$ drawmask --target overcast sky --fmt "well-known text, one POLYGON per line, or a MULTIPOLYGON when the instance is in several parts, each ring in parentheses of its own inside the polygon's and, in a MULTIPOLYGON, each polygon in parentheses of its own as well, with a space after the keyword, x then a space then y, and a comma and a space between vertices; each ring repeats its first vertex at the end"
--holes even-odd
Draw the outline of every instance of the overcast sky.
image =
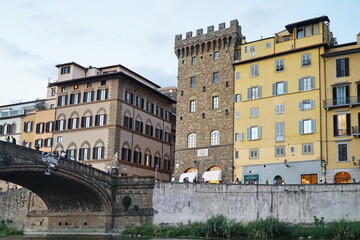
POLYGON ((176 86, 177 66, 177 59, 173 51, 175 35, 181 34, 203 28, 205 33, 208 26, 214 25, 217 31, 219 23, 225 22, 228 28, 230 20, 237 19, 248 42, 264 37, 271 37, 275 33, 283 30, 285 25, 310 18, 326 15, 330 18, 331 29, 339 43, 356 42, 356 34, 360 32, 360 0, 354 0, 304 0, 300 1, 280 0, 138 0, 0 0, 0 64, 1 68, 0 105, 34 100, 38 98, 45 98, 48 79, 57 80, 57 69, 54 65, 73 61, 85 67, 92 66, 101 67, 118 64, 122 64, 161 86, 176 86))

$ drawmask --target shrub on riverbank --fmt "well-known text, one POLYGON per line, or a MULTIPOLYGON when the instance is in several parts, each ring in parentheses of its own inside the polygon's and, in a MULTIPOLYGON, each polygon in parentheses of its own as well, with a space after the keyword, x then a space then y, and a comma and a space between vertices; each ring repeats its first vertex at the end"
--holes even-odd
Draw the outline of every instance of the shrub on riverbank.
POLYGON ((279 238, 297 239, 301 237, 307 238, 311 236, 312 239, 320 239, 351 240, 360 239, 360 222, 348 222, 344 220, 334 222, 326 225, 323 221, 315 221, 314 225, 310 226, 291 225, 274 218, 262 219, 246 224, 228 219, 222 215, 218 215, 211 218, 204 222, 189 223, 185 225, 181 224, 176 226, 168 225, 153 225, 149 223, 136 227, 127 228, 122 232, 123 236, 163 237, 178 237, 201 238, 238 238, 245 237, 251 239, 257 240, 279 238))
POLYGON ((17 230, 17 229, 9 227, 7 222, 3 220, 1 221, 0 222, 0 235, 21 235, 22 233, 22 232, 17 230))

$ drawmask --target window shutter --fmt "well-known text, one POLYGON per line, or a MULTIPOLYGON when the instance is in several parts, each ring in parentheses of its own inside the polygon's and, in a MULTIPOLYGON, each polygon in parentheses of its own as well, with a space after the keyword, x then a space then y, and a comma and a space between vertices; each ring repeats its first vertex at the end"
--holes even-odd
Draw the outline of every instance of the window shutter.
POLYGON ((316 120, 315 119, 311 119, 311 131, 313 134, 316 130, 316 120))
POLYGON ((338 121, 337 115, 333 115, 333 124, 334 136, 338 136, 338 124, 337 119, 338 121))
POLYGON ((94 99, 94 91, 91 91, 91 101, 95 100, 94 99))
POLYGON ((93 125, 92 121, 93 123, 93 116, 90 116, 90 120, 89 123, 91 128, 93 125))
POLYGON ((310 100, 310 103, 311 109, 315 108, 315 100, 310 100))
POLYGON ((247 98, 248 100, 252 99, 252 93, 251 95, 252 91, 251 93, 251 88, 248 88, 248 93, 247 98))
POLYGON ((288 87, 287 84, 288 86, 287 81, 285 81, 283 82, 284 86, 284 93, 285 95, 288 91, 288 87))
POLYGON ((316 77, 312 76, 310 82, 311 80, 311 89, 315 89, 315 78, 316 77))
POLYGON ((80 127, 79 126, 79 118, 76 118, 76 128, 80 127))
POLYGON ((61 98, 63 97, 59 96, 58 98, 57 105, 60 106, 61 106, 61 98))
POLYGON ((346 97, 345 100, 348 105, 350 102, 350 100, 349 95, 350 97, 349 90, 349 85, 346 85, 345 88, 346 93, 346 97))
POLYGON ((68 121, 68 129, 72 129, 72 118, 69 118, 68 121))
POLYGON ((342 76, 341 75, 341 59, 337 59, 336 62, 336 77, 342 76))
POLYGON ((106 89, 105 92, 105 99, 108 99, 108 89, 106 89))
POLYGON ((85 127, 85 117, 81 117, 81 128, 85 127))
POLYGON ((304 125, 303 120, 300 120, 299 123, 299 134, 304 134, 304 125))
POLYGON ((258 128, 258 138, 256 139, 261 139, 262 135, 262 128, 260 125, 258 128))
POLYGON ((349 58, 345 58, 345 76, 349 76, 349 58))
POLYGON ((63 105, 67 105, 68 103, 68 95, 65 95, 65 104, 63 105))
POLYGON ((243 141, 243 133, 239 133, 239 141, 243 141))
POLYGON ((93 147, 93 159, 98 159, 96 158, 97 152, 97 148, 95 147, 93 147))
POLYGON ((262 96, 262 87, 260 86, 258 86, 258 95, 260 99, 262 96))
POLYGON ((303 79, 301 77, 298 81, 299 85, 298 83, 299 87, 299 91, 303 91, 304 87, 303 79))
MULTIPOLYGON (((233 102, 237 102, 237 95, 235 93, 233 96, 233 102)), ((191 108, 191 102, 190 104, 190 110, 191 108)))
POLYGON ((33 126, 33 121, 32 121, 28 124, 30 124, 30 132, 32 132, 33 126))
MULTIPOLYGON (((104 125, 107 125, 107 114, 104 114, 104 125)), ((131 119, 131 126, 132 126, 132 117, 131 119)), ((131 127, 129 127, 131 128, 133 127, 131 127)))
POLYGON ((25 122, 24 123, 24 127, 23 132, 27 132, 27 124, 29 123, 25 122))
POLYGON ((101 90, 97 90, 97 98, 95 99, 100 100, 101 92, 101 90))
POLYGON ((104 147, 101 147, 101 157, 103 160, 104 156, 104 147))
POLYGON ((247 140, 251 140, 252 136, 251 138, 251 128, 247 128, 247 140))
POLYGON ((351 134, 351 125, 350 114, 346 114, 346 131, 348 136, 352 135, 351 134))
POLYGON ((272 86, 272 95, 275 96, 276 94, 276 83, 273 83, 272 86))
POLYGON ((299 104, 299 110, 302 110, 300 111, 304 110, 303 105, 303 101, 300 101, 299 104))

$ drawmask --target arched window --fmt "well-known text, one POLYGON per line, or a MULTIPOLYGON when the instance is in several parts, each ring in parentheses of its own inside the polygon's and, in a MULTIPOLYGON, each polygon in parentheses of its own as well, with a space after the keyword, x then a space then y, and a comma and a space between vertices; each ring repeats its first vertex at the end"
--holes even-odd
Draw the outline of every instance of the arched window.
POLYGON ((96 140, 95 147, 93 147, 93 159, 104 159, 105 150, 104 143, 102 140, 98 140, 97 142, 96 140))
POLYGON ((210 140, 210 144, 211 146, 218 145, 219 145, 220 139, 219 140, 220 136, 219 131, 215 130, 211 132, 210 140))
POLYGON ((154 167, 158 169, 162 169, 163 167, 161 163, 161 158, 159 153, 155 153, 154 162, 154 167))
POLYGON ((79 150, 79 160, 90 160, 90 145, 87 141, 82 144, 80 149, 79 150))
POLYGON ((141 164, 142 160, 142 154, 141 150, 139 146, 136 146, 134 150, 133 159, 133 163, 141 164))
POLYGON ((340 172, 335 175, 334 183, 351 183, 351 175, 347 172, 340 172))
POLYGON ((131 159, 131 150, 128 143, 126 141, 123 145, 122 150, 121 159, 124 161, 129 161, 130 163, 131 159))
POLYGON ((194 133, 192 133, 188 135, 188 148, 195 148, 196 146, 196 134, 194 133))
POLYGON ((152 157, 151 153, 149 149, 148 148, 145 152, 144 166, 145 165, 151 167, 152 165, 152 157))

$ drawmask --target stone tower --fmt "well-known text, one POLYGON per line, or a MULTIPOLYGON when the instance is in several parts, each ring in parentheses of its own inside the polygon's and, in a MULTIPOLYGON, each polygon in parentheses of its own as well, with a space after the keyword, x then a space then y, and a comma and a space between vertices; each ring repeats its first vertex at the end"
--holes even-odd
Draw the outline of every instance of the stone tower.
POLYGON ((242 39, 241 30, 237 20, 230 21, 230 27, 226 28, 224 23, 219 24, 218 30, 214 32, 214 26, 209 26, 205 35, 202 29, 198 29, 195 36, 190 32, 185 33, 187 38, 183 39, 181 34, 175 36, 175 53, 178 59, 177 129, 176 134, 175 169, 176 180, 181 180, 183 173, 198 171, 197 179, 202 179, 204 173, 215 170, 221 172, 223 182, 233 181, 233 109, 234 75, 233 64, 235 57, 239 57, 236 50, 242 39))

